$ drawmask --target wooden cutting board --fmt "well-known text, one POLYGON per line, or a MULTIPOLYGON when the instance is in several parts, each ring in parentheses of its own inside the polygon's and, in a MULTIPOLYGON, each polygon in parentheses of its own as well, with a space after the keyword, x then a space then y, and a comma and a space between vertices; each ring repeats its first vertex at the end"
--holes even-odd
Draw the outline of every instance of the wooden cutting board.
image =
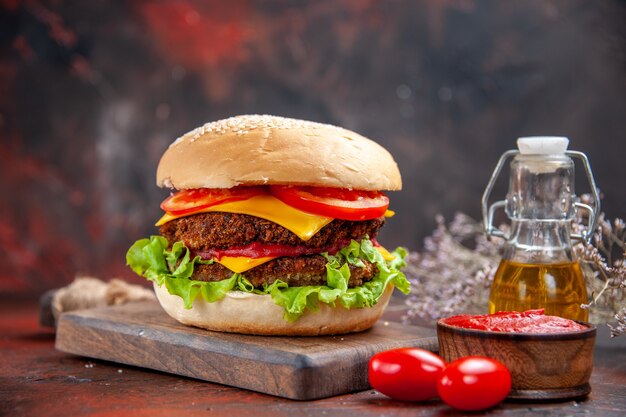
POLYGON ((213 332, 182 325, 168 316, 157 302, 138 302, 124 305, 85 310, 61 314, 57 327, 56 348, 64 352, 167 372, 297 400, 311 400, 368 389, 367 366, 370 357, 377 352, 397 347, 419 347, 433 351, 437 349, 436 330, 381 321, 370 330, 356 334, 316 337, 267 337, 213 332))

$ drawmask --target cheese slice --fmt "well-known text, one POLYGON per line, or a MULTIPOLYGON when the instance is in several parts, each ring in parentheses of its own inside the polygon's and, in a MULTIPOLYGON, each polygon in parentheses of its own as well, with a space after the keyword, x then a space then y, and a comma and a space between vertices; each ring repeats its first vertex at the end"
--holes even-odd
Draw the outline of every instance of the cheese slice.
POLYGON ((375 248, 383 257, 386 261, 390 261, 396 258, 395 257, 395 256, 390 253, 387 249, 381 246, 376 246, 375 248))
MULTIPOLYGON (((220 260, 214 260, 234 272, 238 273, 242 273, 257 266, 277 258, 278 257, 263 257, 259 258, 239 257, 222 256, 220 260)), ((376 248, 387 262, 396 258, 382 246, 377 246, 376 248)))
POLYGON ((232 257, 224 256, 219 260, 214 260, 234 272, 238 273, 242 273, 246 271, 269 261, 277 257, 263 257, 259 258, 239 257, 232 257))
MULTIPOLYGON (((194 214, 208 212, 224 212, 251 215, 271 221, 280 225, 291 231, 298 236, 301 240, 306 241, 313 237, 316 233, 333 220, 332 217, 321 216, 304 212, 294 208, 284 203, 271 195, 267 195, 263 194, 252 197, 246 200, 224 203, 205 208, 189 214, 194 214)), ((155 225, 160 226, 170 221, 184 216, 177 216, 166 213, 155 225)))

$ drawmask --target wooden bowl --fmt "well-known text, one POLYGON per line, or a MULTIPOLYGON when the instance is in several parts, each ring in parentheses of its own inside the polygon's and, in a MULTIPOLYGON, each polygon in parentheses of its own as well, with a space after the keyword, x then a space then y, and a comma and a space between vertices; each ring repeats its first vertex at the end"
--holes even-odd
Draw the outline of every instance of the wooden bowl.
POLYGON ((504 363, 512 374, 512 390, 507 398, 519 400, 554 400, 578 398, 588 395, 591 391, 589 380, 593 365, 593 352, 596 332, 596 328, 590 324, 579 322, 585 326, 585 330, 563 333, 543 334, 511 333, 476 330, 453 326, 443 323, 441 318, 437 323, 437 327, 440 355, 448 362, 467 356, 474 355, 490 357, 504 363))

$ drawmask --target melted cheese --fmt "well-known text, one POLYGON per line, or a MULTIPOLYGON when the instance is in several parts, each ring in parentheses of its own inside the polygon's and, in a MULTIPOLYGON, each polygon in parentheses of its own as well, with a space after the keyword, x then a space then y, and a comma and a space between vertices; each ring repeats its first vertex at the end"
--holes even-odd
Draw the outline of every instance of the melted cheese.
POLYGON ((387 249, 381 246, 377 246, 374 248, 378 250, 378 251, 383 257, 386 261, 390 261, 396 258, 395 257, 395 256, 390 253, 387 249))
MULTIPOLYGON (((246 271, 276 258, 277 257, 263 257, 259 258, 239 257, 234 257, 224 256, 219 260, 214 260, 234 272, 238 273, 242 273, 246 271)), ((396 258, 382 246, 377 246, 376 248, 387 262, 396 258)))
POLYGON ((274 257, 263 257, 259 258, 239 257, 232 257, 224 256, 219 260, 214 260, 234 272, 238 273, 242 273, 246 271, 269 261, 276 258, 274 257))
MULTIPOLYGON (((268 220, 278 224, 291 231, 298 236, 301 240, 306 241, 315 235, 318 231, 331 222, 334 218, 307 213, 294 208, 284 203, 271 195, 258 195, 246 200, 224 203, 205 208, 186 215, 208 212, 224 212, 250 215, 268 220)), ((159 226, 177 218, 186 216, 176 216, 166 213, 155 225, 159 226)))

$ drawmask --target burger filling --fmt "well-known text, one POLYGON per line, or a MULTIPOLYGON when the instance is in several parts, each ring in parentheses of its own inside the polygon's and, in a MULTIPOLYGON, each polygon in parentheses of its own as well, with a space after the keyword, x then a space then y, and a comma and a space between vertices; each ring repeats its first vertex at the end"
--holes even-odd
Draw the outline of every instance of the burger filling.
POLYGON ((161 286, 165 285, 170 294, 180 296, 186 308, 191 308, 195 299, 200 297, 209 302, 219 301, 229 291, 243 291, 258 294, 267 294, 285 310, 285 320, 294 321, 307 310, 316 310, 320 302, 334 306, 338 303, 346 308, 373 307, 389 285, 394 285, 405 293, 409 293, 409 284, 400 269, 404 264, 405 251, 400 247, 390 254, 378 246, 375 239, 384 222, 388 199, 380 193, 349 191, 317 190, 309 187, 303 191, 295 187, 282 187, 279 193, 269 193, 265 187, 223 191, 229 195, 220 195, 219 189, 208 192, 184 191, 165 200, 166 216, 159 221, 161 235, 137 241, 127 252, 127 262, 134 271, 161 286), (207 195, 218 201, 207 206, 207 195), (241 199, 236 202, 223 200, 234 196, 241 199), (199 201, 202 196, 202 205, 194 206, 194 198, 199 201), (312 204, 311 196, 318 199, 312 204))
POLYGON ((215 213, 202 213, 175 219, 165 224, 160 227, 160 234, 171 242, 182 241, 193 251, 203 251, 215 248, 222 249, 245 246, 255 242, 266 244, 277 244, 293 246, 302 246, 321 249, 333 245, 337 242, 354 239, 360 239, 366 236, 375 238, 379 230, 385 223, 385 217, 362 221, 352 221, 335 219, 306 241, 300 239, 297 235, 286 228, 274 222, 257 217, 242 214, 217 212, 215 213))
MULTIPOLYGON (((246 271, 241 275, 255 287, 261 288, 265 285, 281 280, 291 286, 326 285, 327 273, 326 269, 327 259, 320 255, 308 255, 294 258, 288 257, 280 257, 246 271)), ((191 279, 202 281, 218 281, 228 278, 233 273, 229 269, 217 263, 201 264, 195 269, 191 279)), ((364 267, 349 265, 350 275, 348 282, 348 287, 356 287, 372 279, 377 272, 376 265, 368 261, 363 261, 364 267)))
MULTIPOLYGON (((223 256, 245 254, 254 256, 255 252, 266 250, 270 253, 286 254, 241 273, 255 287, 261 287, 265 284, 271 284, 279 279, 291 286, 326 285, 326 259, 320 253, 326 252, 332 255, 349 244, 352 239, 359 241, 366 236, 374 239, 385 221, 384 217, 365 221, 351 221, 336 219, 324 227, 308 241, 303 241, 296 235, 284 227, 270 221, 247 215, 246 214, 218 213, 203 213, 177 219, 160 226, 160 234, 170 242, 182 241, 191 252, 191 256, 198 256, 205 261, 223 256)), ((219 263, 201 264, 195 268, 191 279, 202 281, 219 281, 230 277, 232 271, 219 263)), ((371 279, 377 272, 376 265, 364 260, 364 267, 351 266, 348 287, 359 286, 371 279)))

